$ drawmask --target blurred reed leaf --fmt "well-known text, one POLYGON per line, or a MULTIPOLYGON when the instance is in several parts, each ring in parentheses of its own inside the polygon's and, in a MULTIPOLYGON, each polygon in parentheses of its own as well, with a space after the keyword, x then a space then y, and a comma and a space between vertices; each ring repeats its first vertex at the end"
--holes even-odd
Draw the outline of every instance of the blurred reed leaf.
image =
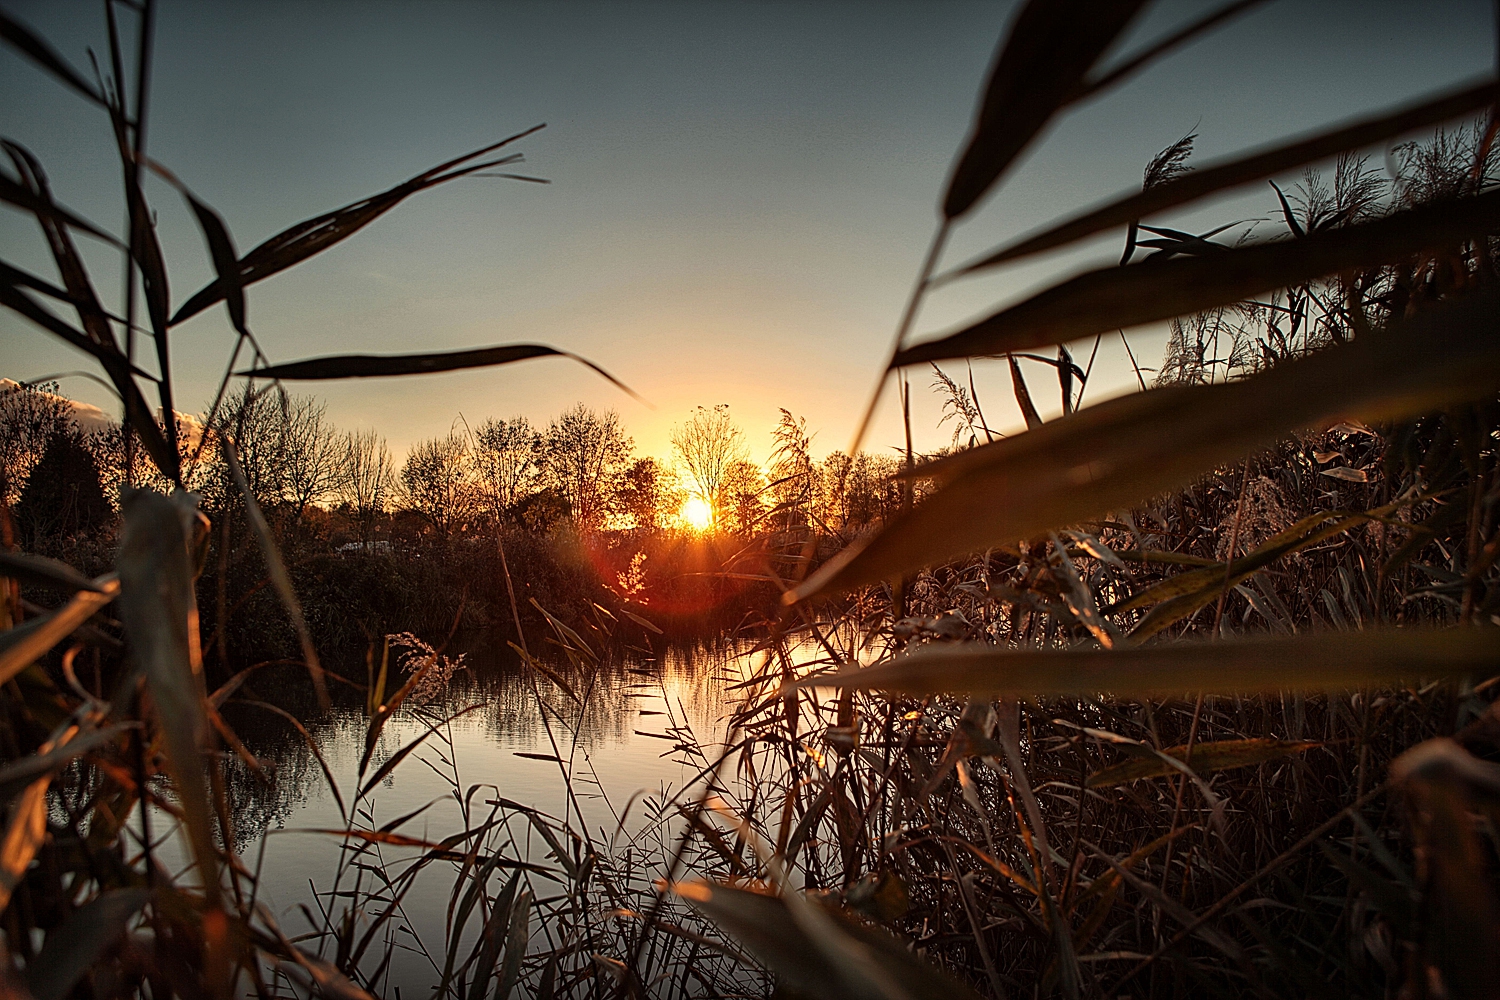
MULTIPOLYGON (((1200 743, 1193 746, 1189 757, 1186 744, 1161 750, 1162 754, 1187 763, 1195 773, 1201 774, 1255 765, 1297 754, 1322 745, 1314 741, 1289 741, 1270 738, 1251 739, 1200 743)), ((1091 773, 1084 784, 1088 788, 1104 788, 1140 779, 1167 776, 1177 773, 1175 769, 1155 757, 1140 756, 1091 773)))
POLYGON ((1495 336, 1500 294, 1488 289, 1437 305, 1341 347, 1289 362, 1234 383, 1157 389, 1111 400, 1020 434, 918 468, 917 475, 944 483, 933 495, 877 533, 841 552, 787 596, 789 600, 880 581, 989 546, 1010 545, 1050 529, 1091 519, 1183 485, 1202 474, 1297 431, 1353 417, 1368 422, 1421 415, 1446 406, 1486 397, 1500 388, 1500 337, 1495 336))
POLYGON ((971 134, 950 178, 941 209, 949 221, 966 213, 977 203, 1058 111, 1078 96, 1088 73, 1145 4, 1144 0, 1029 0, 1014 20, 992 69, 971 134))
POLYGON ((1441 248, 1500 231, 1500 191, 1444 201, 1396 213, 1381 219, 1310 235, 1304 239, 1247 246, 1205 256, 1167 260, 1144 267, 1110 267, 1081 274, 953 333, 896 352, 891 368, 953 358, 985 356, 1062 343, 1079 338, 1181 316, 1248 299, 1256 294, 1305 282, 1334 273, 1393 263, 1421 252, 1441 248))
POLYGON ((1103 650, 1091 649, 1016 650, 976 644, 926 647, 910 655, 867 668, 805 678, 790 688, 842 687, 912 694, 975 692, 1001 696, 1092 696, 1104 691, 1120 697, 1175 696, 1188 692, 1246 694, 1353 689, 1427 680, 1481 676, 1500 672, 1500 648, 1494 629, 1383 629, 1354 632, 1317 632, 1288 637, 1237 638, 1220 641, 1187 641, 1103 650))
POLYGON ((107 106, 107 102, 94 85, 88 82, 50 45, 27 27, 0 10, 0 38, 43 68, 60 81, 98 105, 107 106))
POLYGON ((63 1000, 83 977, 123 935, 129 923, 150 899, 150 890, 143 888, 124 888, 105 891, 70 914, 61 925, 49 931, 40 954, 28 964, 26 978, 33 1000, 63 1000))
POLYGON ((1263 179, 1334 156, 1341 152, 1362 148, 1428 126, 1440 124, 1487 107, 1496 101, 1497 80, 1486 80, 1308 137, 1218 164, 1197 168, 1144 190, 1117 199, 956 268, 934 279, 934 284, 989 268, 1030 255, 1060 247, 1107 229, 1205 197, 1210 194, 1263 179))
POLYGON ((13 893, 20 884, 46 835, 48 805, 47 794, 51 779, 50 773, 29 784, 10 808, 8 821, 0 840, 0 910, 8 907, 13 893))
POLYGON ((31 619, 0 633, 0 683, 7 681, 39 658, 74 631, 96 612, 116 598, 120 590, 119 581, 112 573, 95 579, 90 590, 81 590, 64 606, 48 614, 31 619))
MULTIPOLYGON (((829 957, 827 944, 810 935, 782 898, 709 882, 674 883, 673 891, 725 930, 777 975, 779 986, 795 991, 796 996, 838 998, 878 998, 882 1000, 978 1000, 974 992, 918 958, 893 936, 823 910, 828 932, 838 936, 840 949, 848 955, 857 955, 874 975, 861 981, 848 975, 840 962, 829 957)), ((807 907, 819 906, 809 901, 807 907)))
POLYGON ((122 498, 123 527, 117 561, 121 583, 120 614, 138 670, 144 673, 160 725, 158 729, 205 893, 212 906, 219 900, 218 855, 211 828, 212 813, 205 784, 206 764, 201 749, 208 732, 194 590, 194 566, 190 550, 200 514, 192 494, 179 493, 170 498, 148 489, 135 489, 122 498))
POLYGON ((91 235, 120 249, 128 249, 124 243, 49 199, 40 198, 13 180, 0 173, 0 199, 22 209, 50 219, 60 225, 65 225, 91 235))
POLYGON ((1493 997, 1500 978, 1500 905, 1490 873, 1489 851, 1482 840, 1472 814, 1485 812, 1492 823, 1500 803, 1500 764, 1476 758, 1453 740, 1442 736, 1412 748, 1392 762, 1391 779, 1405 790, 1417 851, 1426 870, 1422 914, 1432 925, 1425 952, 1440 971, 1446 995, 1471 1000, 1493 997))
POLYGON ((0 767, 0 800, 8 798, 17 786, 30 783, 45 775, 49 775, 73 759, 95 748, 111 742, 124 732, 137 727, 139 723, 119 723, 105 728, 85 732, 47 752, 28 755, 0 767))
MULTIPOLYGON (((537 125, 500 141, 439 165, 385 191, 292 226, 255 247, 239 260, 240 285, 247 286, 296 265, 351 236, 414 193, 503 163, 516 162, 513 156, 474 164, 468 162, 532 134, 546 126, 537 125)), ((221 279, 216 280, 196 293, 170 318, 170 324, 175 325, 201 312, 224 298, 227 288, 221 279)))
POLYGON ((288 380, 322 380, 426 374, 507 364, 538 357, 565 357, 584 365, 633 397, 644 402, 639 395, 600 366, 578 355, 540 344, 511 344, 457 351, 394 355, 348 355, 330 356, 241 371, 236 374, 253 378, 288 380))
POLYGON ((58 560, 48 557, 0 549, 0 576, 8 576, 26 584, 50 587, 67 591, 86 591, 101 592, 100 585, 86 577, 71 566, 58 560))

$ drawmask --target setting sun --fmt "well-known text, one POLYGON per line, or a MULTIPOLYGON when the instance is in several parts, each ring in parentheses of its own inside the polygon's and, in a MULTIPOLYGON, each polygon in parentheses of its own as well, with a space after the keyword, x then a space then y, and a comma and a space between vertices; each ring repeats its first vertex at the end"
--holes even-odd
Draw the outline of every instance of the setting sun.
POLYGON ((699 497, 690 497, 683 505, 679 513, 683 521, 693 528, 699 531, 706 531, 713 523, 713 512, 709 504, 699 497))

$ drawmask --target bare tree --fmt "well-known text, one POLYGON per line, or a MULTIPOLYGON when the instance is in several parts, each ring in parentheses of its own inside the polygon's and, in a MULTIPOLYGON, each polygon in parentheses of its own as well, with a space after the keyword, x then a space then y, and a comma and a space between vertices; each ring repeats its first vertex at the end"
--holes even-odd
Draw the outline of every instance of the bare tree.
POLYGON ((410 452, 401 472, 404 505, 419 514, 433 526, 439 536, 444 538, 463 529, 477 511, 477 496, 465 436, 451 431, 447 436, 419 442, 410 452))
POLYGON ((278 438, 279 458, 281 466, 283 499, 291 506, 295 519, 300 520, 307 506, 327 499, 338 485, 341 444, 332 425, 326 420, 326 405, 310 396, 284 396, 280 398, 278 438))
POLYGON ((487 419, 475 429, 472 436, 472 454, 475 476, 488 512, 498 523, 535 485, 539 470, 541 436, 523 415, 509 420, 487 419))
POLYGON ((579 402, 550 423, 543 437, 542 454, 544 476, 568 501, 576 524, 583 530, 596 530, 603 527, 612 511, 617 495, 621 477, 631 457, 633 442, 624 434, 619 415, 613 410, 597 413, 579 402))
POLYGON ((348 432, 342 436, 339 454, 336 492, 349 507, 359 528, 361 544, 368 545, 375 519, 388 508, 394 486, 394 465, 385 439, 372 430, 348 432))
POLYGON ((695 494, 711 507, 716 527, 725 504, 723 489, 726 475, 735 462, 746 460, 748 452, 743 433, 733 423, 727 404, 718 404, 711 409, 699 406, 684 424, 674 429, 671 438, 674 450, 692 482, 695 494))

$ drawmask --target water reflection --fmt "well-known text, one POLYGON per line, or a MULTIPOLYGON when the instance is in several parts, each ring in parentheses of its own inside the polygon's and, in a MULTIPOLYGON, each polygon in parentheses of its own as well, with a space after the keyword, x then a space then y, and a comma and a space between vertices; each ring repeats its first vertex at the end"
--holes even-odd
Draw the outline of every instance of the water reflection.
MULTIPOLYGON (((741 658, 729 644, 666 648, 657 655, 631 654, 611 657, 596 667, 556 668, 577 699, 543 675, 527 671, 508 647, 480 634, 451 644, 450 653, 464 652, 466 668, 456 673, 443 695, 428 706, 404 705, 382 733, 369 765, 371 774, 432 721, 478 705, 443 729, 444 740, 432 740, 410 756, 372 795, 382 813, 387 800, 421 803, 450 792, 456 764, 458 784, 482 782, 527 805, 566 812, 564 770, 574 782, 591 828, 618 820, 618 811, 640 789, 663 794, 680 788, 701 766, 703 755, 724 739, 724 723, 734 704, 725 687, 741 679, 741 658)), ((320 715, 300 667, 278 666, 259 670, 223 712, 249 753, 262 760, 259 772, 237 756, 225 768, 237 848, 245 855, 258 850, 262 831, 302 827, 335 828, 343 821, 310 741, 316 745, 346 801, 352 798, 368 724, 361 693, 336 686, 333 711, 320 715), (306 737, 291 720, 265 706, 271 703, 302 722, 306 737)))

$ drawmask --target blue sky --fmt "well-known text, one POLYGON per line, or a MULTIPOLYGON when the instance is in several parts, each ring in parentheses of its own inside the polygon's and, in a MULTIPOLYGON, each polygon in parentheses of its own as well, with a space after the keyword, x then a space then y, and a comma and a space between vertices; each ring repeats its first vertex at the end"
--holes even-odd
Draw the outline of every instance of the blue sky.
MULTIPOLYGON (((400 454, 414 440, 445 432, 455 419, 524 414, 541 423, 575 401, 618 409, 642 451, 666 455, 669 429, 693 406, 728 402, 761 458, 780 406, 809 419, 821 451, 847 446, 936 218, 935 204, 1011 6, 1003 3, 301 3, 165 0, 159 13, 148 150, 221 211, 242 251, 291 223, 387 187, 433 164, 542 121, 549 127, 518 147, 547 186, 474 178, 416 196, 342 245, 250 290, 250 324, 275 361, 348 351, 382 353, 540 340, 605 365, 656 405, 648 410, 581 368, 559 360, 405 380, 365 380, 314 385, 340 426, 377 428, 400 454)), ((1266 4, 1061 120, 950 243, 953 262, 1134 185, 1152 154, 1196 126, 1203 161, 1471 79, 1494 67, 1494 12, 1485 0, 1283 0, 1266 4)), ((8 51, 0 54, 0 132, 37 153, 64 203, 119 229, 118 169, 103 116, 8 51)), ((918 331, 935 332, 1088 265, 1118 259, 1121 233, 942 292, 923 312, 918 331)), ((206 407, 232 339, 219 308, 175 328, 175 371, 181 409, 206 407)), ((99 3, 0 1, 0 7, 42 31, 80 68, 105 47, 99 3)), ((174 192, 151 182, 176 303, 211 276, 199 235, 174 192)), ((85 360, 7 312, 0 315, 0 375, 21 379, 89 366, 85 360)), ((43 274, 53 273, 34 221, 0 209, 0 257, 43 274)), ((1185 225, 1268 215, 1275 203, 1261 190, 1174 218, 1185 225)), ((1126 52, 1214 5, 1161 1, 1132 30, 1126 52)), ((976 368, 980 397, 994 425, 1020 423, 1002 367, 976 368)), ((1114 337, 1101 348, 1092 399, 1127 389, 1135 380, 1114 337)), ((918 445, 942 442, 929 373, 915 372, 918 445)), ((113 301, 121 284, 115 254, 89 251, 101 293, 113 301)), ((887 398, 870 444, 900 439, 893 397, 887 398)), ((1161 330, 1130 333, 1144 365, 1160 357, 1161 330)), ((70 377, 64 391, 111 409, 103 389, 70 377)), ((1037 396, 1052 396, 1047 368, 1031 371, 1037 396)))

